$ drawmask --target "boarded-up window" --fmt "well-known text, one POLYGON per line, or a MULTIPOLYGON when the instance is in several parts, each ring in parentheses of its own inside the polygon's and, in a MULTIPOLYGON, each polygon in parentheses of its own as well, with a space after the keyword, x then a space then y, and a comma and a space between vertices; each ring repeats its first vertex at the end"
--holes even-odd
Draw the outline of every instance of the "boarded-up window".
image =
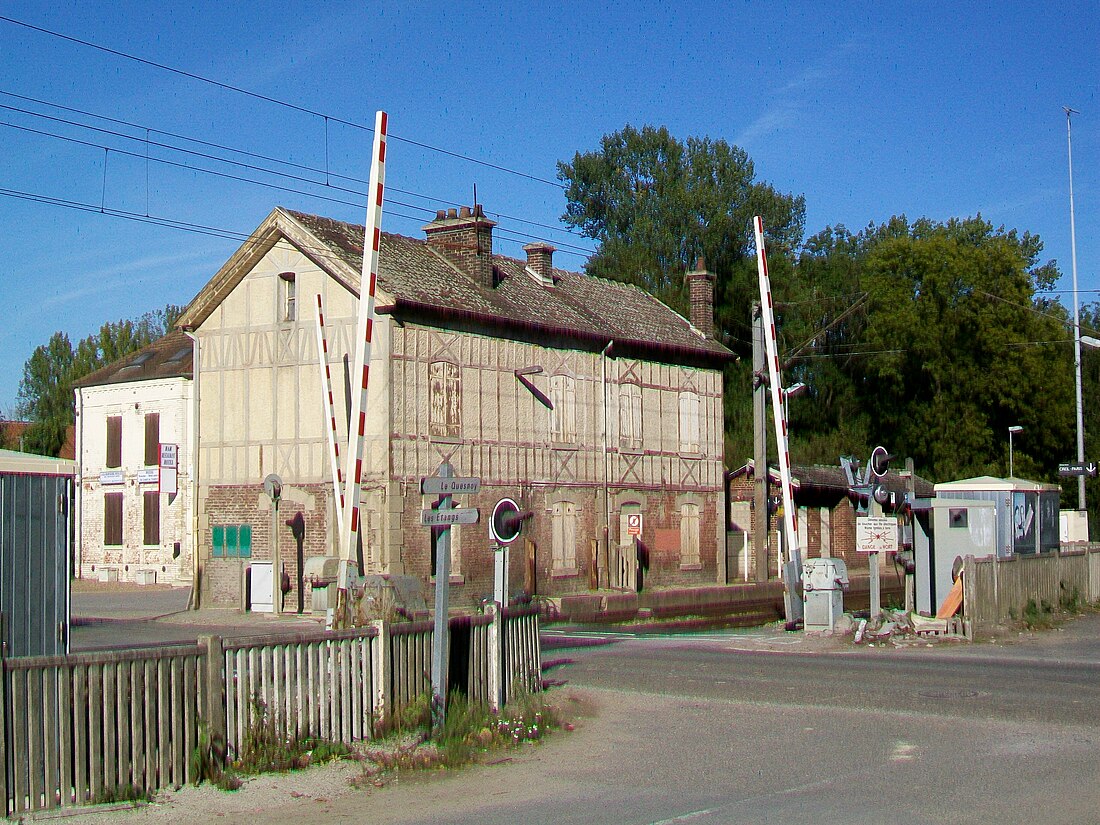
POLYGON ((122 416, 109 416, 107 419, 107 433, 106 466, 109 468, 117 468, 121 467, 122 440, 122 416))
POLYGON ((217 525, 212 528, 212 556, 218 558, 251 558, 251 525, 245 524, 243 525, 217 525))
POLYGON ((576 568, 576 557, 577 509, 575 504, 571 502, 558 502, 553 505, 551 510, 552 522, 552 564, 554 570, 571 570, 576 568))
POLYGON ((619 406, 619 430, 620 448, 630 450, 637 450, 642 448, 642 401, 641 388, 635 384, 628 383, 620 385, 619 406))
POLYGON ((575 379, 570 376, 558 374, 550 377, 550 397, 552 405, 550 412, 550 433, 551 441, 562 443, 575 443, 577 438, 576 423, 576 404, 575 379))
POLYGON ((700 453, 700 431, 699 420, 700 404, 699 397, 695 392, 680 392, 679 399, 679 416, 680 452, 693 453, 700 453))
POLYGON ((429 366, 429 435, 435 437, 459 437, 461 433, 461 399, 460 370, 457 365, 449 362, 432 362, 429 366))
POLYGON ((110 546, 119 546, 123 544, 123 493, 105 493, 104 498, 104 544, 110 546))
POLYGON ((700 565, 700 510, 698 504, 686 503, 681 506, 680 542, 681 554, 681 565, 700 565))
POLYGON ((159 545, 160 541, 160 493, 156 491, 144 491, 143 496, 143 543, 147 546, 159 545))
POLYGON ((144 418, 145 424, 145 455, 144 462, 146 467, 157 466, 159 463, 159 450, 160 438, 159 417, 159 413, 147 413, 144 418))

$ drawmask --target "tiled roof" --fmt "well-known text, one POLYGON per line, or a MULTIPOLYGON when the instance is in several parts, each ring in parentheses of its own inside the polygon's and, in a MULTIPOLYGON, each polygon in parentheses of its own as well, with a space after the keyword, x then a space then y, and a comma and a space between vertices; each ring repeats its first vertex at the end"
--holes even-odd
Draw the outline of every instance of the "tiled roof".
MULTIPOLYGON (((796 489, 811 488, 832 491, 848 491, 848 482, 844 470, 838 465, 795 465, 791 467, 792 478, 796 489)), ((901 493, 907 491, 906 478, 896 471, 891 471, 879 480, 889 491, 901 493)), ((915 494, 922 499, 934 496, 934 484, 919 476, 914 476, 915 494)), ((751 460, 740 468, 730 473, 731 479, 744 475, 753 475, 755 469, 751 460)), ((775 467, 769 467, 769 478, 774 483, 779 483, 779 472, 775 467)))
MULTIPOLYGON (((398 312, 403 305, 442 315, 456 314, 557 335, 574 336, 638 348, 663 348, 689 356, 721 361, 733 355, 719 343, 700 334, 687 320, 659 301, 634 286, 554 268, 554 285, 544 284, 526 272, 526 262, 500 255, 492 256, 497 287, 489 289, 461 270, 459 263, 424 241, 388 233, 381 233, 379 288, 396 299, 398 312)), ((363 227, 318 216, 284 210, 350 269, 357 273, 362 267, 363 227)))
POLYGON ((156 341, 74 382, 75 387, 94 386, 177 377, 191 378, 193 374, 193 351, 191 339, 182 330, 173 330, 156 341))

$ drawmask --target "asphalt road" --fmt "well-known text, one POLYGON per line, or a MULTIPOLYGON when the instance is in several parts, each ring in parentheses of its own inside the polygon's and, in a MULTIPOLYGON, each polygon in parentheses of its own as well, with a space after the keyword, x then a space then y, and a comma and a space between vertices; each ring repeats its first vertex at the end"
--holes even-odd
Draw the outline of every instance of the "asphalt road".
MULTIPOLYGON (((405 776, 383 789, 305 792, 274 785, 261 795, 224 803, 204 797, 205 810, 226 823, 370 822, 375 823, 500 823, 668 825, 682 823, 1096 823, 1100 815, 1100 616, 1087 616, 1061 630, 999 644, 859 648, 769 631, 735 631, 663 636, 637 636, 626 633, 550 634, 545 657, 560 662, 547 675, 564 683, 553 691, 578 726, 543 743, 494 757, 494 763, 452 773, 405 776)), ((155 822, 194 821, 184 790, 178 794, 179 807, 158 806, 102 821, 155 822)))

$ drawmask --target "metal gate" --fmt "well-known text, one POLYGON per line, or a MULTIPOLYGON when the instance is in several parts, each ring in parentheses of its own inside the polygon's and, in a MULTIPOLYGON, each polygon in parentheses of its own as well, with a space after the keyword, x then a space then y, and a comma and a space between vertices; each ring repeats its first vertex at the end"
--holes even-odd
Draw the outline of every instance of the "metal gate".
POLYGON ((73 479, 69 474, 36 474, 5 472, 0 465, 0 613, 3 617, 2 638, 7 656, 59 655, 67 652, 69 631, 69 578, 71 562, 71 510, 73 479))

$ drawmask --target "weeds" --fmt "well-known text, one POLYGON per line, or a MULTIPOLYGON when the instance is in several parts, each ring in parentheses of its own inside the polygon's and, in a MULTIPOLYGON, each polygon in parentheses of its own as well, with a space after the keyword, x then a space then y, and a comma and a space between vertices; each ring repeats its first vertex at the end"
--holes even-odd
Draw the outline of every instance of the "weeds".
POLYGON ((1076 614, 1082 612, 1083 605, 1079 589, 1075 586, 1071 587, 1067 586, 1066 581, 1061 581, 1059 585, 1060 592, 1059 601, 1059 608, 1068 613, 1076 614))
POLYGON ((295 733, 282 733, 263 702, 257 698, 251 704, 251 722, 246 732, 236 759, 228 761, 223 769, 214 757, 208 727, 205 723, 200 723, 199 742, 192 756, 192 765, 197 784, 205 780, 224 790, 237 790, 243 783, 242 776, 271 772, 285 772, 348 757, 352 752, 344 743, 309 737, 300 739, 295 733))
POLYGON ((430 717, 430 697, 424 695, 398 713, 395 721, 388 726, 389 738, 373 744, 365 750, 363 774, 355 784, 384 784, 388 777, 401 771, 459 767, 475 760, 482 754, 493 750, 537 742, 550 731, 562 726, 556 710, 547 704, 542 694, 518 689, 513 700, 498 714, 494 714, 485 703, 470 701, 462 695, 452 692, 443 726, 433 734, 430 717))
POLYGON ((104 804, 128 802, 136 805, 140 802, 150 802, 153 798, 153 794, 147 791, 143 791, 134 785, 120 785, 113 788, 100 790, 94 799, 92 804, 104 804))
POLYGON ((1030 598, 1024 607, 1022 613, 1022 620, 1028 629, 1048 629, 1054 625, 1053 607, 1050 602, 1041 598, 1037 604, 1035 599, 1030 598))

